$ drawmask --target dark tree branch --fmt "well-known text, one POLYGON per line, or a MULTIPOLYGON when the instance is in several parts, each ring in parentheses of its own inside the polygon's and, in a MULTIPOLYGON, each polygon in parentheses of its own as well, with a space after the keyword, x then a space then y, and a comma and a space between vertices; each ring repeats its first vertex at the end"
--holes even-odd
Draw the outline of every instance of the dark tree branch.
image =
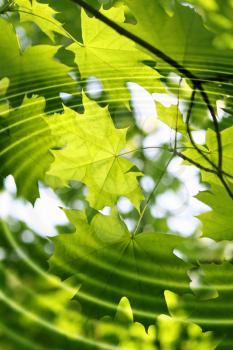
POLYGON ((198 168, 207 172, 212 173, 219 177, 219 178, 222 183, 228 194, 231 198, 233 201, 233 194, 227 183, 224 178, 222 174, 220 176, 218 170, 216 171, 213 169, 208 168, 204 166, 203 166, 197 162, 190 158, 186 156, 182 153, 178 152, 176 152, 176 155, 189 162, 194 165, 198 168))
POLYGON ((191 96, 189 108, 187 114, 186 123, 186 127, 187 133, 189 137, 191 143, 198 153, 212 166, 217 169, 219 169, 218 168, 215 163, 212 162, 208 157, 198 146, 195 142, 193 138, 192 133, 190 127, 192 111, 194 104, 195 98, 196 88, 194 88, 191 96))
MULTIPOLYGON (((223 176, 222 164, 222 154, 220 155, 219 153, 219 162, 221 162, 217 167, 211 160, 210 160, 208 156, 205 155, 195 142, 192 135, 190 128, 190 125, 192 110, 194 104, 195 98, 196 89, 194 88, 192 92, 189 109, 188 110, 186 122, 187 132, 191 143, 198 153, 212 166, 216 169, 215 174, 216 174, 228 193, 231 198, 233 199, 233 194, 223 176)), ((196 167, 197 165, 201 170, 200 164, 196 163, 196 167)), ((202 169, 206 171, 207 171, 206 169, 202 169)), ((219 131, 219 135, 221 135, 220 133, 219 131)))
POLYGON ((221 174, 222 168, 222 143, 220 130, 219 125, 214 109, 209 100, 209 98, 208 96, 201 85, 199 88, 200 91, 203 99, 206 104, 208 107, 210 113, 213 120, 215 130, 217 138, 218 150, 218 166, 219 174, 221 174))
POLYGON ((198 168, 207 172, 212 173, 216 175, 218 174, 216 170, 206 167, 192 159, 180 152, 177 152, 176 150, 175 154, 184 160, 185 160, 194 165, 198 168))

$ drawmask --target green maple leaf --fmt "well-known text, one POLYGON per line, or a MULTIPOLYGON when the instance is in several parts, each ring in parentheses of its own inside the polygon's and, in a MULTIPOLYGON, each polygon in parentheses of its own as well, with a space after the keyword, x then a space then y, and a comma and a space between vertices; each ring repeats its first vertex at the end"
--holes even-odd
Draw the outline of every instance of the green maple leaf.
POLYGON ((12 25, 0 17, 0 32, 5 34, 1 36, 0 47, 0 78, 8 77, 10 80, 10 84, 6 96, 14 107, 21 104, 25 94, 36 94, 44 96, 47 101, 47 108, 51 110, 62 106, 59 96, 60 91, 70 93, 76 92, 75 83, 68 75, 70 68, 53 59, 59 48, 58 46, 42 45, 36 45, 28 48, 23 52, 21 51, 16 34, 12 25))
MULTIPOLYGON (((233 240, 233 207, 231 198, 222 184, 215 176, 208 174, 202 176, 204 180, 209 182, 211 186, 209 190, 201 192, 196 197, 211 208, 210 211, 203 213, 198 216, 202 223, 203 235, 211 238, 218 241, 225 240, 233 240)), ((233 190, 233 186, 230 186, 232 191, 233 190)))
MULTIPOLYGON (((109 102, 119 101, 128 101, 129 97, 129 92, 126 86, 126 82, 133 82, 138 83, 149 90, 154 91, 163 92, 164 88, 160 80, 160 74, 140 62, 151 58, 145 53, 138 51, 133 42, 115 32, 113 29, 95 18, 90 18, 83 9, 81 13, 82 27, 82 32, 83 44, 75 43, 67 48, 71 51, 75 53, 75 61, 79 68, 82 79, 87 79, 91 76, 95 76, 101 81, 104 91, 108 93, 109 97, 109 102)), ((105 14, 116 22, 123 23, 125 19, 124 12, 124 7, 120 7, 107 10, 100 9, 101 13, 105 14)))
POLYGON ((21 22, 25 22, 32 21, 53 41, 54 41, 54 32, 58 33, 64 36, 68 36, 61 23, 54 18, 54 17, 57 12, 51 8, 48 4, 44 4, 39 2, 35 0, 29 1, 31 0, 16 0, 16 4, 19 6, 20 20, 21 22))
POLYGON ((160 120, 166 124, 171 128, 176 130, 181 133, 185 133, 186 131, 186 124, 184 123, 182 115, 177 105, 173 105, 169 107, 166 107, 161 104, 162 103, 156 102, 156 109, 159 120, 160 120))
MULTIPOLYGON (((221 133, 222 144, 223 162, 223 170, 228 174, 232 176, 233 176, 232 162, 233 160, 233 142, 232 137, 233 127, 232 127, 224 129, 221 133)), ((218 156, 218 149, 217 142, 216 133, 210 129, 207 130, 206 139, 206 144, 209 150, 209 153, 210 159, 213 163, 217 164, 218 156)))
POLYGON ((185 295, 180 301, 183 308, 186 312, 189 320, 201 326, 204 331, 214 331, 214 336, 223 338, 217 349, 225 350, 231 348, 233 339, 232 338, 233 311, 232 296, 232 285, 228 282, 233 280, 233 271, 232 264, 226 262, 220 265, 213 264, 201 265, 201 268, 204 274, 205 287, 200 285, 199 292, 206 293, 212 292, 212 298, 198 298, 192 295, 185 295))
POLYGON ((95 215, 89 224, 84 212, 66 210, 67 216, 76 227, 76 232, 72 234, 60 235, 54 238, 55 252, 49 260, 51 271, 64 279, 72 275, 76 276, 77 280, 81 285, 76 297, 81 303, 83 312, 86 316, 96 318, 107 314, 113 315, 122 296, 126 296, 129 300, 134 314, 134 319, 142 322, 146 325, 153 323, 156 316, 167 311, 163 293, 166 288, 181 293, 189 289, 189 282, 186 273, 187 265, 173 254, 174 248, 181 244, 183 238, 177 236, 157 233, 139 233, 134 235, 130 234, 126 226, 115 213, 108 217, 100 214, 95 215))
MULTIPOLYGON (((205 28, 201 17, 192 9, 186 6, 182 6, 176 2, 172 9, 172 15, 167 13, 158 1, 144 0, 146 1, 136 0, 126 0, 124 1, 129 8, 136 20, 136 24, 124 24, 125 28, 135 34, 142 39, 154 46, 173 59, 199 75, 204 77, 219 74, 215 72, 217 63, 221 64, 223 58, 223 54, 221 50, 217 50, 213 46, 214 35, 205 28), (211 72, 211 66, 213 71, 211 72)), ((232 51, 225 52, 224 55, 225 61, 230 63, 232 59, 232 51)), ((164 62, 157 58, 160 68, 168 68, 164 62)))
POLYGON ((39 194, 38 187, 38 181, 43 180, 46 171, 53 160, 53 156, 49 153, 49 149, 54 146, 49 127, 43 117, 45 105, 45 101, 43 97, 34 97, 30 99, 25 98, 22 105, 18 108, 14 110, 10 110, 9 114, 5 117, 0 119, 0 131, 1 135, 0 148, 1 176, 5 176, 12 174, 16 182, 18 195, 34 203, 39 194))
MULTIPOLYGON (((233 155, 233 143, 231 135, 232 135, 233 127, 229 128, 225 129, 221 132, 222 147, 222 151, 223 163, 222 168, 225 173, 229 175, 228 177, 226 174, 226 177, 230 182, 233 175, 232 165, 233 155)), ((216 133, 212 130, 208 128, 206 135, 206 146, 197 145, 202 152, 209 158, 209 160, 217 166, 218 164, 218 158, 219 156, 218 151, 218 147, 216 133)), ((187 151, 183 152, 184 155, 201 165, 206 167, 210 169, 216 170, 216 168, 214 167, 205 159, 203 157, 191 144, 187 144, 187 146, 192 146, 187 151)), ((189 162, 185 162, 186 164, 189 162)))
MULTIPOLYGON (((208 205, 211 209, 210 211, 202 214, 199 217, 203 225, 203 235, 218 240, 232 240, 233 236, 233 232, 232 215, 233 215, 232 200, 222 183, 217 176, 217 175, 202 171, 201 176, 203 181, 210 184, 210 188, 206 191, 200 192, 197 197, 201 201, 208 205)), ((223 163, 222 170, 230 176, 224 175, 224 178, 230 189, 233 190, 232 179, 233 173, 232 169, 233 151, 233 144, 231 134, 232 136, 233 127, 225 129, 221 132, 223 163)), ((214 164, 218 165, 218 148, 216 134, 213 130, 208 129, 206 135, 206 146, 197 145, 214 164)), ((210 169, 217 170, 193 148, 182 153, 197 163, 210 169)), ((185 164, 189 164, 186 160, 185 164)))
POLYGON ((56 136, 60 129, 67 130, 63 137, 63 143, 67 142, 67 146, 61 150, 54 150, 53 153, 55 160, 48 174, 59 178, 68 183, 71 179, 82 182, 87 186, 89 191, 87 197, 90 204, 93 208, 100 209, 107 205, 113 206, 119 196, 127 196, 138 209, 143 196, 138 184, 137 177, 144 175, 140 172, 132 169, 134 165, 127 159, 122 156, 120 152, 125 146, 127 129, 119 129, 115 128, 107 107, 103 108, 99 107, 98 104, 90 100, 84 95, 83 100, 85 111, 84 115, 79 114, 68 108, 65 108, 65 113, 55 117, 56 121, 50 120, 54 125, 54 135, 56 136))

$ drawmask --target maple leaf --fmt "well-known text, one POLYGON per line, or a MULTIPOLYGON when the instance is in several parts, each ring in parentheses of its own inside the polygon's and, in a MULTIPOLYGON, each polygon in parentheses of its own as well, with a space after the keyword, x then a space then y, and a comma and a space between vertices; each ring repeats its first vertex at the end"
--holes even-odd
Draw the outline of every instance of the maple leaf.
MULTIPOLYGON (((75 54, 75 61, 79 68, 82 79, 87 79, 91 76, 97 77, 101 82, 104 90, 109 96, 109 102, 126 101, 129 99, 129 92, 126 86, 126 82, 133 82, 138 83, 151 91, 164 92, 164 87, 160 80, 160 74, 153 69, 141 63, 151 58, 148 54, 138 51, 133 42, 117 33, 111 28, 97 19, 89 17, 83 9, 81 12, 83 43, 74 43, 67 48, 75 54)), ((100 9, 101 12, 117 22, 123 23, 125 19, 124 12, 124 6, 107 10, 100 9)))
MULTIPOLYGON (((210 207, 210 210, 198 216, 202 223, 203 235, 211 238, 218 241, 225 240, 233 240, 233 220, 232 222, 233 212, 232 200, 224 187, 220 181, 216 176, 209 174, 202 174, 203 179, 210 184, 210 188, 206 191, 201 191, 196 197, 201 201, 210 207)), ((232 191, 233 189, 232 184, 230 187, 232 191)))
POLYGON ((0 119, 0 132, 1 136, 0 147, 1 175, 5 176, 13 174, 17 187, 17 194, 34 203, 39 196, 38 185, 38 181, 43 180, 46 171, 53 160, 53 156, 49 153, 49 149, 54 146, 49 127, 44 118, 45 101, 43 97, 37 97, 35 96, 30 99, 25 97, 22 105, 18 108, 14 110, 10 110, 7 116, 0 119))
MULTIPOLYGON (((230 181, 232 181, 231 177, 233 177, 232 165, 233 157, 233 142, 231 136, 233 130, 233 126, 222 131, 221 132, 222 149, 223 159, 223 163, 222 168, 225 174, 226 174, 226 178, 230 181)), ((208 129, 206 133, 206 146, 198 145, 202 152, 208 157, 211 162, 217 166, 218 162, 218 146, 216 134, 212 129, 208 129)), ((183 153, 184 155, 201 165, 207 167, 211 169, 216 170, 206 159, 204 159, 202 155, 195 149, 192 147, 184 152, 183 153)))
POLYGON ((5 34, 1 36, 0 47, 0 78, 8 77, 10 79, 10 83, 6 96, 9 100, 12 106, 16 107, 21 104, 25 94, 35 94, 45 96, 47 104, 47 109, 53 110, 62 106, 59 95, 61 91, 69 93, 77 92, 75 86, 76 84, 68 75, 70 68, 55 60, 54 57, 60 46, 40 45, 36 45, 28 48, 23 52, 21 51, 17 37, 12 24, 1 18, 0 19, 0 32, 5 34))
POLYGON ((143 197, 136 178, 143 175, 140 171, 133 171, 134 164, 122 156, 120 151, 124 149, 126 142, 126 137, 127 129, 119 129, 115 128, 107 107, 103 108, 99 107, 98 104, 90 100, 84 95, 83 102, 85 109, 84 115, 79 114, 65 106, 65 114, 57 115, 55 122, 51 117, 51 123, 53 123, 54 135, 57 135, 58 130, 66 130, 63 141, 68 144, 64 149, 52 151, 55 159, 48 174, 59 178, 67 182, 74 180, 82 182, 87 186, 89 191, 87 197, 92 208, 101 209, 105 206, 113 206, 119 196, 127 196, 138 210, 140 203, 143 197))
MULTIPOLYGON (((201 174, 202 181, 207 183, 211 186, 208 190, 199 192, 197 196, 198 199, 210 207, 210 211, 204 213, 198 216, 202 223, 203 232, 204 236, 209 237, 218 241, 223 240, 232 240, 233 236, 232 214, 233 216, 232 200, 222 183, 216 174, 210 173, 203 170, 201 174)), ((231 136, 233 130, 233 126, 221 131, 222 149, 222 167, 224 180, 226 181, 227 185, 232 192, 233 189, 232 179, 233 175, 232 169, 233 151, 233 144, 231 136)), ((218 147, 216 133, 212 130, 208 128, 206 135, 206 146, 198 145, 199 149, 206 155, 211 162, 217 166, 219 154, 218 153, 218 147)), ((186 150, 183 154, 202 166, 216 171, 216 168, 209 163, 196 149, 191 148, 186 150)), ((189 164, 189 162, 185 160, 184 164, 189 164)))
MULTIPOLYGON (((122 24, 125 28, 161 51, 199 76, 204 77, 216 76, 219 72, 216 72, 216 66, 222 62, 223 58, 222 50, 218 50, 213 46, 214 34, 207 30, 204 26, 201 16, 188 6, 183 6, 176 1, 172 9, 172 14, 167 13, 158 1, 144 0, 146 1, 136 0, 124 0, 135 19, 136 24, 122 24)), ((224 50, 224 60, 230 65, 232 58, 232 51, 224 50)), ((157 57, 156 60, 160 68, 167 68, 166 63, 157 57)))
POLYGON ((176 105, 171 105, 170 107, 166 107, 160 103, 156 101, 156 109, 159 120, 160 120, 166 124, 171 128, 176 130, 184 134, 186 130, 186 125, 183 120, 183 118, 178 106, 176 105))
POLYGON ((181 293, 189 290, 189 281, 186 273, 187 265, 173 254, 173 250, 182 242, 183 238, 177 236, 158 233, 138 233, 134 235, 130 234, 126 226, 114 212, 110 217, 99 214, 95 215, 89 224, 84 212, 65 210, 69 219, 76 227, 76 233, 61 235, 52 239, 55 245, 55 251, 49 261, 51 271, 64 279, 72 275, 76 276, 77 280, 81 285, 76 297, 80 301, 84 315, 95 318, 108 314, 113 315, 122 296, 126 296, 129 300, 134 314, 134 319, 142 322, 147 326, 154 322, 156 316, 167 311, 163 293, 166 288, 181 293))
POLYGON ((54 17, 57 12, 52 9, 48 4, 44 4, 39 2, 35 0, 16 0, 16 4, 19 6, 20 20, 21 22, 25 22, 32 21, 53 41, 54 41, 54 32, 58 33, 64 36, 69 36, 62 26, 62 24, 54 18, 54 17))
POLYGON ((214 335, 221 340, 217 349, 230 349, 229 342, 231 345, 232 333, 232 321, 233 307, 231 302, 232 296, 232 285, 228 283, 233 280, 233 273, 232 264, 225 262, 221 265, 213 264, 200 265, 203 272, 205 285, 203 284, 199 286, 199 294, 208 292, 212 294, 212 296, 207 298, 195 297, 194 295, 188 294, 180 298, 180 302, 187 315, 187 319, 201 326, 204 331, 214 331, 214 335))

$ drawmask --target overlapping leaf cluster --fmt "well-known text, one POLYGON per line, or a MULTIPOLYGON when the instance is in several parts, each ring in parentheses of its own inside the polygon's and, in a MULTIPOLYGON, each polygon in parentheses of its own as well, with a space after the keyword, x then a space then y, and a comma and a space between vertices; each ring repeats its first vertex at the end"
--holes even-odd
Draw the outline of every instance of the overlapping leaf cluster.
POLYGON ((56 5, 33 0, 16 0, 13 4, 3 7, 0 22, 0 56, 0 142, 1 176, 14 175, 18 196, 34 203, 39 196, 38 182, 41 181, 55 189, 71 188, 73 182, 81 183, 84 192, 86 209, 82 211, 69 209, 64 210, 74 228, 74 233, 60 234, 53 239, 55 250, 49 261, 51 272, 64 279, 73 277, 77 286, 76 299, 80 302, 83 314, 92 319, 115 314, 122 297, 128 297, 135 321, 139 321, 147 327, 161 314, 168 313, 164 292, 168 290, 178 294, 188 319, 198 324, 205 330, 214 330, 216 335, 225 336, 225 340, 219 345, 220 349, 227 349, 232 331, 231 285, 233 271, 231 246, 233 226, 232 120, 232 63, 233 53, 229 44, 224 51, 215 45, 216 37, 194 8, 172 1, 126 0, 104 8, 95 2, 72 1, 79 17, 80 31, 75 37, 69 30, 70 25, 62 21, 64 14, 56 11, 56 5), (193 165, 200 170, 201 181, 207 185, 207 190, 200 192, 196 197, 210 207, 210 211, 200 215, 202 235, 216 241, 205 248, 206 260, 202 256, 201 239, 146 230, 146 211, 164 179, 169 162, 178 155, 186 165, 193 165), (159 162, 163 169, 154 173, 155 185, 150 194, 144 194, 139 179, 147 174, 148 166, 140 170, 140 145, 135 139, 144 139, 144 131, 136 128, 133 119, 133 108, 128 85, 129 81, 138 84, 150 92, 176 97, 178 103, 168 108, 156 102, 157 117, 175 131, 173 143, 165 146, 163 160, 159 162), (134 230, 130 231, 125 224, 124 217, 117 212, 117 201, 124 196, 131 202, 137 222, 134 230), (216 256, 209 254, 214 244, 224 245, 223 253, 216 266, 216 256), (206 131, 205 144, 198 145, 193 137, 193 130, 206 131), (42 37, 41 42, 34 38, 30 44, 30 36, 24 32, 27 25, 42 37), (98 83, 100 94, 92 95, 89 88, 90 78, 98 83), (126 115, 126 127, 119 127, 122 110, 126 115), (193 270, 199 275, 199 281, 193 290, 193 270), (106 215, 99 212, 108 206, 112 214, 106 215), (220 100, 223 107, 220 121, 218 104, 220 100))

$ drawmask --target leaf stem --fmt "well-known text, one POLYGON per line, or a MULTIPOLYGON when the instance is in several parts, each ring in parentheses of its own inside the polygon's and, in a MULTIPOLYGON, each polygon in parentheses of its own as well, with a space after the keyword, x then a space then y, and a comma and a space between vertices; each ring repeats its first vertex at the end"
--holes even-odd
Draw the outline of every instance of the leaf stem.
POLYGON ((174 158, 175 154, 176 153, 173 153, 160 175, 159 178, 150 194, 147 199, 145 204, 140 214, 140 216, 134 231, 132 235, 133 238, 136 234, 140 226, 142 220, 150 202, 154 193, 155 193, 160 184, 162 179, 164 176, 171 161, 174 158))

